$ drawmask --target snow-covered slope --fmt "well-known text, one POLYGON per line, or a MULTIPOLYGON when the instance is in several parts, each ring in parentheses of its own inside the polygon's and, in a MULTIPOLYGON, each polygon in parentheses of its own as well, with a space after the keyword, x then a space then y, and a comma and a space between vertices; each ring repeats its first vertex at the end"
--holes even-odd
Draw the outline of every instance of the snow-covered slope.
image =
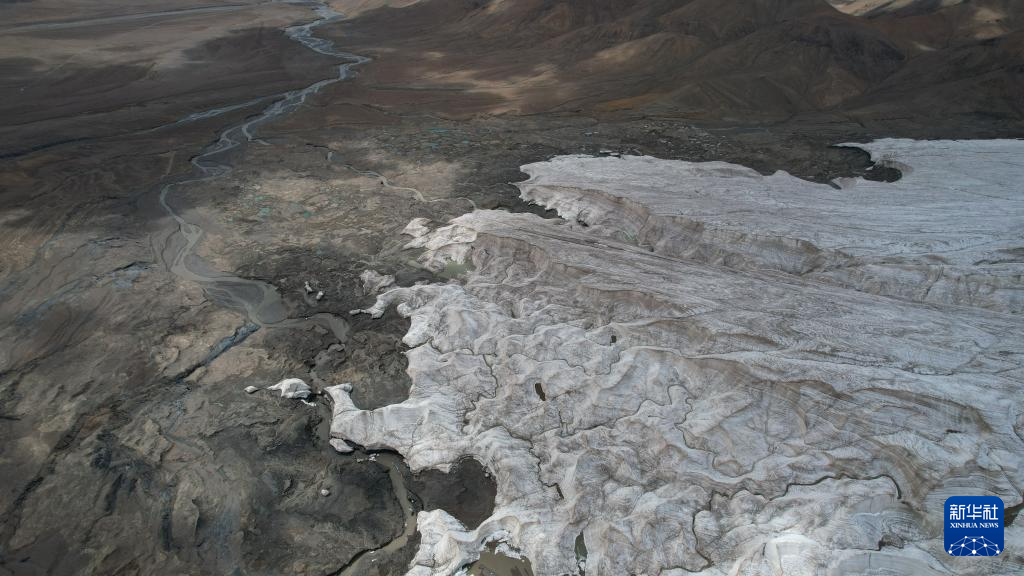
POLYGON ((845 0, 828 0, 829 3, 841 11, 849 14, 862 15, 877 14, 902 10, 918 9, 922 10, 935 10, 964 3, 965 0, 845 0))

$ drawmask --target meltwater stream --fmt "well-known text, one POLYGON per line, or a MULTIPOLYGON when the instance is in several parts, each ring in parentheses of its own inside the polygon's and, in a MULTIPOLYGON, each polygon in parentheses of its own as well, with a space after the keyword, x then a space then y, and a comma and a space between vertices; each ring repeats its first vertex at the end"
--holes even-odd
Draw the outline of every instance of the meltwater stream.
MULTIPOLYGON (((314 29, 343 17, 324 3, 296 1, 295 4, 314 5, 318 18, 312 22, 287 28, 286 35, 314 52, 345 60, 338 67, 336 76, 319 81, 304 88, 190 115, 176 122, 180 124, 213 117, 255 105, 264 100, 272 101, 259 114, 224 130, 216 141, 191 160, 193 169, 190 175, 166 184, 159 191, 159 204, 177 224, 177 229, 165 236, 153 238, 154 251, 173 273, 181 278, 201 285, 208 296, 224 306, 243 312, 251 327, 289 327, 317 323, 332 331, 340 340, 345 341, 348 325, 344 320, 326 312, 309 318, 289 319, 277 288, 267 283, 217 271, 194 252, 204 233, 202 227, 185 219, 172 205, 171 198, 176 189, 225 176, 233 170, 225 161, 217 161, 219 156, 255 140, 255 130, 266 123, 295 111, 310 97, 325 87, 349 78, 353 67, 368 62, 369 58, 337 50, 331 41, 314 37, 314 29)), ((381 453, 380 460, 386 466, 403 514, 405 525, 401 534, 380 548, 362 552, 337 573, 342 575, 355 574, 378 553, 395 551, 403 547, 416 530, 415 513, 400 470, 404 464, 398 456, 381 453)))
MULTIPOLYGON (((259 126, 295 111, 311 96, 326 86, 348 79, 353 67, 368 62, 368 58, 337 50, 331 41, 316 37, 312 34, 318 26, 340 19, 341 15, 322 2, 313 2, 318 19, 309 23, 286 28, 286 35, 314 52, 345 60, 337 69, 337 75, 317 82, 306 87, 263 98, 272 101, 260 113, 224 130, 216 141, 191 160, 193 170, 191 175, 164 185, 159 192, 159 204, 177 224, 177 229, 167 236, 154 239, 154 248, 157 254, 174 274, 186 280, 200 284, 210 297, 221 304, 244 313, 250 323, 263 327, 293 326, 313 321, 325 326, 342 340, 348 325, 341 319, 329 314, 320 314, 308 319, 289 319, 279 293, 272 285, 256 280, 241 278, 232 274, 216 271, 195 254, 195 248, 205 232, 200 226, 188 221, 175 210, 170 200, 174 192, 184 186, 225 176, 231 172, 231 166, 216 158, 255 139, 254 132, 259 126)), ((257 103, 263 99, 250 101, 190 115, 180 120, 179 124, 216 116, 257 103)))

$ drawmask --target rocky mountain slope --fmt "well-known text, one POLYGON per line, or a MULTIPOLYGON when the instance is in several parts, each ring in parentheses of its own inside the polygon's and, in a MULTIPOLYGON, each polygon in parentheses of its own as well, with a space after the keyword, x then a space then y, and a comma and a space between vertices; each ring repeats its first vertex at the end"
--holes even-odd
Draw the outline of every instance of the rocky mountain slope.
POLYGON ((1019 95, 1024 92, 1024 43, 1021 3, 998 0, 970 3, 901 3, 897 6, 818 0, 644 0, 580 2, 425 0, 403 8, 386 7, 361 13, 338 39, 371 51, 386 37, 388 50, 377 50, 380 62, 367 80, 379 89, 394 90, 412 82, 418 87, 487 94, 492 100, 487 111, 595 110, 602 111, 634 110, 696 118, 779 118, 822 112, 874 119, 890 117, 991 116, 1020 119, 1024 113, 1019 95))

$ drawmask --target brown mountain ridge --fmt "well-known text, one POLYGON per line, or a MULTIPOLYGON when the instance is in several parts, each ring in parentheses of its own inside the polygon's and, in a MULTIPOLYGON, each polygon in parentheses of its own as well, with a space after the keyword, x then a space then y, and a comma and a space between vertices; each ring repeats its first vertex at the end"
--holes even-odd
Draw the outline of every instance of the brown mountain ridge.
MULTIPOLYGON (((409 5, 366 9, 335 32, 337 41, 374 55, 378 62, 367 70, 363 85, 380 92, 385 104, 405 88, 447 90, 465 107, 453 106, 452 112, 537 112, 553 110, 634 111, 703 119, 758 118, 769 119, 824 112, 865 119, 946 117, 950 115, 1020 120, 1024 114, 1024 42, 1021 30, 1024 6, 1011 0, 891 2, 885 5, 857 0, 625 0, 565 1, 543 0, 425 0, 409 5)), ((348 3, 340 0, 334 4, 344 12, 348 3)))

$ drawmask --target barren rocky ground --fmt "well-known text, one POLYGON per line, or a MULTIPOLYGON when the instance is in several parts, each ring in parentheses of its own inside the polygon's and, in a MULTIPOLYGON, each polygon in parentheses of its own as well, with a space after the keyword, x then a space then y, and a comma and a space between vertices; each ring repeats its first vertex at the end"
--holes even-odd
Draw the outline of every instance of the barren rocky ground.
MULTIPOLYGON (((189 179, 196 169, 189 163, 230 128, 254 119, 286 93, 331 77, 345 60, 301 46, 285 30, 320 18, 310 3, 172 3, 155 12, 147 3, 53 2, 0 3, 0 227, 0 561, 2 574, 395 574, 404 571, 420 547, 419 534, 401 539, 412 512, 441 509, 471 530, 493 514, 498 487, 493 470, 470 458, 448 471, 411 470, 389 451, 340 454, 328 444, 331 405, 323 395, 310 405, 244 387, 264 388, 286 377, 302 377, 317 390, 352 382, 351 401, 366 411, 398 404, 409 398, 408 320, 392 310, 379 319, 348 313, 375 302, 359 277, 367 269, 395 276, 397 287, 465 281, 465 269, 425 269, 401 232, 416 217, 435 228, 478 207, 556 218, 556 212, 520 199, 521 166, 568 154, 643 155, 690 161, 727 161, 770 175, 778 169, 818 184, 849 175, 893 181, 899 170, 873 163, 866 152, 830 145, 895 136, 914 138, 1019 137, 1019 113, 1003 95, 1020 81, 1015 62, 989 67, 1020 42, 1015 31, 959 49, 964 67, 985 76, 993 107, 952 109, 946 122, 939 107, 918 118, 857 93, 858 114, 787 95, 756 119, 728 92, 742 80, 704 84, 711 99, 651 98, 649 87, 678 72, 646 71, 659 80, 621 80, 603 92, 562 73, 550 32, 578 31, 577 53, 595 57, 594 77, 618 76, 636 52, 617 44, 636 32, 608 33, 610 7, 575 19, 557 12, 544 30, 549 52, 524 73, 522 46, 502 47, 499 39, 534 30, 532 3, 524 3, 525 21, 443 48, 451 36, 477 24, 478 14, 450 30, 433 29, 417 9, 441 16, 473 7, 460 2, 332 2, 352 20, 329 22, 315 31, 341 49, 374 57, 351 79, 326 86, 286 113, 258 125, 234 148, 212 158, 232 170, 215 178, 178 185, 167 198, 168 208, 199 231, 193 252, 181 251, 189 235, 159 202, 165 184, 189 179), (237 304, 255 287, 276 293, 275 310, 290 322, 265 322, 237 304), (185 269, 243 282, 226 294, 227 281, 197 282, 175 271, 174 256, 185 254, 185 269)), ((489 553, 474 572, 528 570, 489 553)), ((906 87, 895 80, 880 83, 877 94, 897 94, 906 87)), ((930 93, 928 104, 941 105, 947 87, 930 93)))

